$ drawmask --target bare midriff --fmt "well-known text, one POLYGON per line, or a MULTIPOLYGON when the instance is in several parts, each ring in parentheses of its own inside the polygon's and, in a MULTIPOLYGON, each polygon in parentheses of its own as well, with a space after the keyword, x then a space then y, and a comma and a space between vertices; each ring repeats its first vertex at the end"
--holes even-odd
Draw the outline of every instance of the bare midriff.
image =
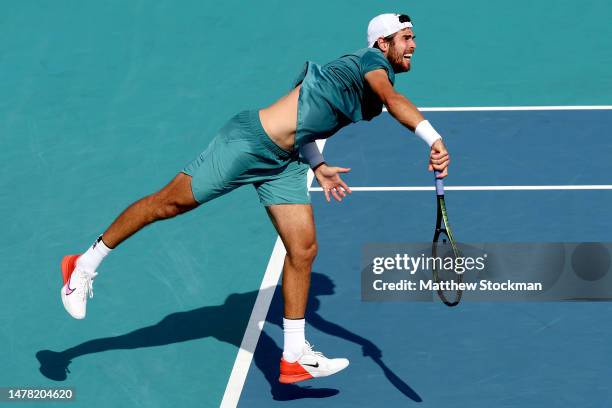
POLYGON ((268 107, 264 108, 259 111, 259 117, 263 128, 271 139, 279 146, 283 149, 289 151, 293 150, 295 142, 297 122, 297 114, 299 93, 301 86, 300 85, 268 107))

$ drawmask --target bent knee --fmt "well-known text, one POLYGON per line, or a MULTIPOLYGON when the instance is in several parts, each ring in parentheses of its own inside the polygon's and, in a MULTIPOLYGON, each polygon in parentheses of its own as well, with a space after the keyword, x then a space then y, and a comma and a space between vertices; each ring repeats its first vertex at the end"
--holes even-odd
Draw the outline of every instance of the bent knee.
POLYGON ((172 218, 189 210, 193 207, 187 206, 172 198, 162 193, 156 193, 150 197, 153 210, 154 218, 158 220, 172 218))
POLYGON ((156 207, 156 211, 155 214, 157 219, 165 219, 172 218, 180 214, 181 213, 177 205, 166 204, 168 205, 163 205, 156 207))
POLYGON ((306 243, 302 243, 294 246, 289 249, 287 255, 293 263, 312 263, 316 257, 318 250, 318 246, 316 241, 306 243))

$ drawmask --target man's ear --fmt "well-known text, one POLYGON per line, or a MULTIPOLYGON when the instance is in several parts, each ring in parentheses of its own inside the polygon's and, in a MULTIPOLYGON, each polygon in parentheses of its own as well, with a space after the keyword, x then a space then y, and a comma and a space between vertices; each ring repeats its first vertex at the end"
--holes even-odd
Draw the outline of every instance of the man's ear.
POLYGON ((384 53, 388 52, 389 44, 383 37, 381 37, 377 39, 377 43, 380 50, 384 53))

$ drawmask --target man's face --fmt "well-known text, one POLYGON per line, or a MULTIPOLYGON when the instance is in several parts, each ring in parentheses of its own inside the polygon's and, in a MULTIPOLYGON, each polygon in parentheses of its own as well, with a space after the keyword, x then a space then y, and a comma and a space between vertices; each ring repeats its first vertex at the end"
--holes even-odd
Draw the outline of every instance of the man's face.
POLYGON ((386 53, 386 56, 396 73, 405 72, 409 71, 411 67, 411 59, 416 47, 415 38, 414 34, 411 28, 406 28, 396 33, 393 37, 393 41, 387 43, 388 49, 386 53))

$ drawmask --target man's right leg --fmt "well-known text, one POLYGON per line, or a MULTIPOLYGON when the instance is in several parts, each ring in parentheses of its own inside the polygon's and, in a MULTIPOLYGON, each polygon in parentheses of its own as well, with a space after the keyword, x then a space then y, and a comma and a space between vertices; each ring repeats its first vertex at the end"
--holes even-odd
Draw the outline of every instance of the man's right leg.
POLYGON ((96 275, 96 270, 103 259, 112 249, 141 229, 154 222, 170 218, 195 208, 199 205, 193 196, 191 185, 192 177, 180 172, 171 182, 158 192, 143 198, 134 203, 121 213, 111 225, 83 255, 68 255, 62 261, 62 272, 64 283, 61 293, 62 302, 70 315, 78 319, 83 319, 86 314, 86 306, 87 296, 93 296, 92 282, 96 275))

